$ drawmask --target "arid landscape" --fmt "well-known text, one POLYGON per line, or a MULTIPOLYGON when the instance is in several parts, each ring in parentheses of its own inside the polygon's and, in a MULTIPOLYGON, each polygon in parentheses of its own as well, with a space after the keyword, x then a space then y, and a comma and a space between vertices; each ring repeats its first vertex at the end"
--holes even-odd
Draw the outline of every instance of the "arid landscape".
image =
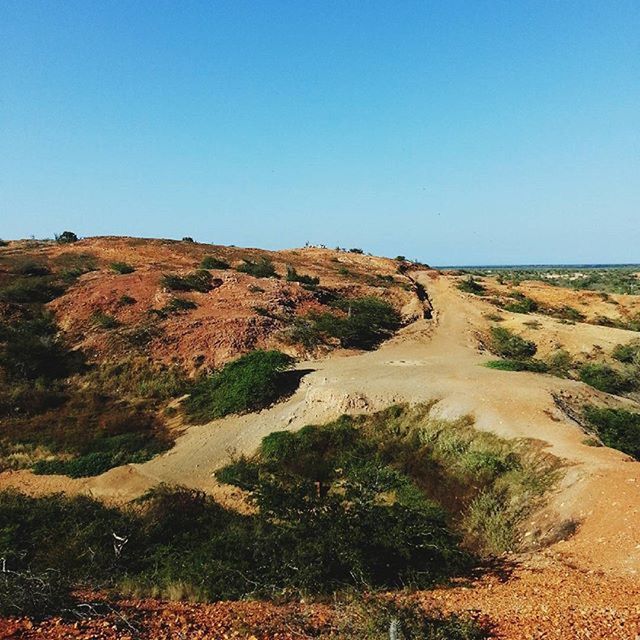
POLYGON ((539 278, 528 273, 440 270, 403 258, 377 258, 357 249, 302 248, 275 252, 181 241, 109 237, 82 239, 63 235, 56 241, 10 241, 0 246, 0 474, 1 638, 370 638, 399 623, 406 637, 457 638, 637 639, 640 630, 640 297, 634 291, 636 271, 612 272, 577 286, 575 277, 539 278), (425 635, 412 635, 415 624, 427 624, 425 635))

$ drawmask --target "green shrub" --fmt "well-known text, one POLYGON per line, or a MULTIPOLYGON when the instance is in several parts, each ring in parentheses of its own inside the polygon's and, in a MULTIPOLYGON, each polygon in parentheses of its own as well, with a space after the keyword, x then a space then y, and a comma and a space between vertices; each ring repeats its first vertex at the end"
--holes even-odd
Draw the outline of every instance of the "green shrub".
POLYGON ((399 255, 394 259, 397 261, 402 262, 406 261, 406 257, 403 255, 399 255))
POLYGON ((640 363, 640 340, 634 340, 626 344, 617 344, 612 353, 612 354, 615 359, 626 364, 640 363))
POLYGON ((451 614, 446 615, 436 610, 425 611, 418 603, 409 601, 400 602, 387 598, 367 597, 351 601, 339 608, 334 625, 334 635, 342 640, 380 640, 387 637, 411 640, 483 640, 489 637, 488 631, 472 619, 451 614))
POLYGON ((294 267, 288 266, 287 269, 286 280, 290 282, 298 282, 302 284, 310 287, 314 287, 318 285, 320 281, 318 277, 314 277, 307 275, 299 274, 294 267))
POLYGON ((2 239, 0 239, 0 247, 5 247, 9 245, 9 242, 2 239))
POLYGON ((606 446, 617 449, 640 461, 640 413, 635 413, 620 409, 600 408, 588 405, 584 410, 585 418, 590 427, 594 430, 598 437, 606 446))
POLYGON ((186 236, 188 237, 182 237, 182 242, 190 243, 194 243, 194 239, 191 237, 186 236))
MULTIPOLYGON (((424 588, 467 569, 471 560, 451 526, 455 518, 473 536, 484 537, 503 550, 515 547, 515 528, 554 480, 554 467, 528 442, 503 441, 491 434, 475 431, 468 420, 448 423, 429 417, 427 407, 394 407, 374 415, 342 418, 324 427, 307 427, 295 433, 271 434, 255 458, 237 460, 217 474, 219 480, 233 482, 247 491, 251 508, 248 516, 225 509, 203 493, 180 488, 159 487, 131 505, 116 509, 86 497, 71 498, 58 495, 35 498, 12 492, 0 492, 0 557, 6 557, 12 570, 39 574, 53 569, 74 587, 98 589, 114 587, 121 593, 167 597, 179 590, 192 598, 214 600, 257 596, 297 598, 347 589, 365 590, 410 587, 424 588), (450 516, 428 494, 438 492, 450 511, 450 516)), ((366 638, 383 631, 390 617, 397 619, 406 638, 476 638, 476 629, 462 620, 445 618, 380 600, 373 609, 350 613, 339 627, 340 637, 366 638)))
POLYGON ((293 358, 278 351, 269 351, 257 350, 245 355, 226 365, 221 369, 203 378, 196 383, 190 396, 184 403, 187 414, 193 421, 204 422, 233 413, 242 413, 260 410, 270 405, 288 391, 284 373, 293 363, 293 358))
POLYGON ((290 344, 299 344, 307 351, 312 351, 320 345, 323 341, 321 333, 313 319, 304 317, 294 317, 290 325, 282 331, 282 336, 285 341, 290 344))
POLYGON ((91 318, 91 322, 96 326, 104 329, 111 330, 116 328, 120 326, 120 323, 115 317, 100 310, 97 310, 92 313, 91 318))
POLYGON ((168 301, 163 307, 161 311, 167 314, 179 313, 185 311, 196 309, 198 305, 194 301, 184 298, 175 297, 168 301))
POLYGON ((237 267, 237 271, 242 272, 257 278, 264 278, 277 277, 275 267, 272 261, 266 257, 262 257, 256 261, 244 260, 242 264, 237 267))
POLYGON ((78 236, 74 233, 70 231, 64 231, 60 234, 55 234, 55 239, 57 243, 62 244, 66 244, 73 243, 78 241, 78 236))
POLYGON ((131 265, 127 263, 123 262, 113 262, 110 266, 113 271, 120 274, 129 274, 135 272, 135 268, 131 265))
POLYGON ((136 303, 136 299, 126 294, 124 294, 119 298, 118 302, 118 306, 130 306, 136 303))
POLYGON ((127 464, 144 462, 168 449, 168 442, 154 438, 152 433, 129 433, 99 439, 91 445, 97 450, 69 459, 63 458, 57 458, 38 461, 33 467, 33 472, 42 475, 66 475, 73 478, 87 477, 99 475, 115 467, 127 464))
POLYGON ((184 276, 180 276, 175 274, 165 274, 162 278, 162 285, 167 289, 173 291, 183 291, 185 292, 194 291, 206 293, 212 290, 219 282, 215 281, 209 271, 205 270, 200 270, 184 276))
POLYGON ((401 324, 401 319, 400 315, 391 304, 379 298, 371 296, 359 298, 338 300, 334 305, 347 315, 337 315, 330 312, 310 314, 310 319, 318 332, 337 339, 342 347, 347 348, 371 349, 387 338, 391 337, 401 324))
POLYGON ((51 274, 51 270, 48 266, 35 261, 27 260, 16 265, 14 272, 15 273, 26 276, 46 276, 51 274))
POLYGON ((230 265, 226 261, 219 259, 214 256, 208 255, 203 258, 200 264, 200 268, 204 269, 225 270, 230 268, 230 265))
POLYGON ((66 252, 57 256, 53 261, 60 270, 59 274, 66 282, 70 283, 74 281, 82 275, 88 272, 95 271, 98 267, 98 262, 96 256, 90 253, 66 252))
POLYGON ((580 380, 585 383, 601 391, 612 394, 617 395, 627 392, 633 389, 633 384, 630 379, 608 365, 597 363, 589 363, 581 366, 578 371, 580 380))
POLYGON ((25 277, 21 278, 17 278, 4 287, 0 289, 0 301, 19 303, 45 303, 50 301, 64 293, 64 286, 63 286, 50 277, 25 277))
POLYGON ((490 339, 488 345, 489 349, 495 354, 508 359, 522 360, 533 357, 537 351, 537 347, 534 342, 521 338, 508 329, 503 327, 492 327, 490 331, 490 339))
POLYGON ((362 249, 360 248, 352 248, 347 251, 350 253, 358 254, 362 254, 364 253, 362 249))
POLYGON ((521 294, 513 294, 514 300, 504 305, 503 308, 508 311, 525 314, 536 311, 538 307, 537 303, 533 300, 521 294))
POLYGON ((551 374, 561 377, 567 377, 572 369, 576 366, 571 355, 567 350, 559 349, 551 354, 547 359, 546 363, 551 374))
POLYGON ((42 378, 50 380, 65 377, 80 367, 82 355, 78 352, 72 352, 68 350, 58 335, 58 328, 48 315, 36 315, 33 319, 23 320, 14 326, 0 325, 0 341, 4 342, 4 346, 0 347, 0 365, 13 379, 32 380, 42 378))
POLYGON ((493 369, 508 371, 524 371, 540 373, 544 373, 548 371, 548 365, 542 361, 533 359, 521 360, 506 359, 502 360, 495 360, 485 363, 486 367, 493 369))
POLYGON ((473 276, 470 276, 458 282, 457 288, 464 292, 482 296, 486 294, 486 287, 481 283, 476 280, 473 276))

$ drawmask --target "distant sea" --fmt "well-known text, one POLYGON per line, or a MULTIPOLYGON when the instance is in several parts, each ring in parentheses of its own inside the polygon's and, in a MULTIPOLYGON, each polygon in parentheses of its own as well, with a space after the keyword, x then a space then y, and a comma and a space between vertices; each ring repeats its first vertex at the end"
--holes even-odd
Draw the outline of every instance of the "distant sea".
POLYGON ((438 266, 434 265, 434 268, 439 269, 494 270, 572 270, 581 269, 585 270, 592 269, 607 269, 630 268, 640 268, 640 263, 602 264, 594 263, 596 264, 516 264, 494 265, 456 265, 438 266))

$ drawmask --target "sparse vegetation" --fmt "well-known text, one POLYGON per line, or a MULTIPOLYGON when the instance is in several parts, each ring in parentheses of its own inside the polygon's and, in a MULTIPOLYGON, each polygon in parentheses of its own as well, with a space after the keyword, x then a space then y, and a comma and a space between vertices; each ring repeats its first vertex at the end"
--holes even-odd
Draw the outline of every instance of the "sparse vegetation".
POLYGON ((619 344, 613 349, 612 356, 617 360, 626 364, 636 364, 640 365, 640 340, 634 340, 626 344, 619 344))
POLYGON ((196 382, 190 396, 184 403, 185 410, 191 421, 204 422, 233 413, 243 413, 263 409, 277 400, 289 390, 285 372, 294 363, 291 357, 278 351, 267 351, 257 350, 241 357, 196 382))
POLYGON ((504 310, 513 312, 526 314, 531 312, 535 312, 538 308, 537 302, 519 293, 515 293, 511 296, 513 300, 503 305, 504 310))
POLYGON ((191 310, 196 309, 198 305, 194 301, 184 298, 178 297, 174 297, 165 304, 161 310, 162 313, 166 315, 170 314, 179 313, 191 310))

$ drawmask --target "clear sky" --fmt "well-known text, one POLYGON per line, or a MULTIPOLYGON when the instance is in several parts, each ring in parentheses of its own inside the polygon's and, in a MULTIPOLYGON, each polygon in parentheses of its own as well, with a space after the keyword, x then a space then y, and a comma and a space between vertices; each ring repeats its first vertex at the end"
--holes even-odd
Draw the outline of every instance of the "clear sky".
POLYGON ((434 264, 610 262, 640 262, 640 4, 639 0, 558 1, 352 0, 64 1, 0 0, 0 237, 48 237, 67 228, 81 235, 121 234, 160 237, 192 236, 202 242, 281 248, 311 243, 357 247, 382 255, 404 254, 434 264))

